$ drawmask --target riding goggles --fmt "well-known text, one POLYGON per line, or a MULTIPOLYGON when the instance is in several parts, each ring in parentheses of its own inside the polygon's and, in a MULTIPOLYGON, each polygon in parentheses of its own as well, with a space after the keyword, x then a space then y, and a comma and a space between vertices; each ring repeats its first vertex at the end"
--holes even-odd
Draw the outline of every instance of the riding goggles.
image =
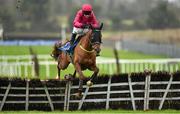
POLYGON ((86 15, 90 15, 91 13, 91 11, 83 11, 83 14, 86 15))

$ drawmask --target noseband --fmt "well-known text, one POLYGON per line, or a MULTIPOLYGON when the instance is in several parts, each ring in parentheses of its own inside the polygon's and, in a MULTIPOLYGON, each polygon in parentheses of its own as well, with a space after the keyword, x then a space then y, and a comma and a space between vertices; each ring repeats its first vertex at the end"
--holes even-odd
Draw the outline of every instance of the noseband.
POLYGON ((92 45, 99 44, 103 43, 101 41, 101 30, 94 29, 92 35, 91 34, 90 44, 92 45))

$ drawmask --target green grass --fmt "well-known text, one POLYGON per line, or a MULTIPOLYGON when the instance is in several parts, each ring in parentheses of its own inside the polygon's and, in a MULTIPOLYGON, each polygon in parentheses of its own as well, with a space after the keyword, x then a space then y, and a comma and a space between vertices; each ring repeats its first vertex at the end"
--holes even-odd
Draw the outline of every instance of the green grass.
MULTIPOLYGON (((0 46, 0 55, 29 55, 30 53, 29 52, 29 48, 30 46, 0 46)), ((31 46, 33 50, 38 54, 50 54, 52 49, 52 46, 31 46)))
POLYGON ((0 114, 176 114, 180 113, 180 111, 174 110, 166 110, 156 111, 158 110, 150 111, 137 111, 121 110, 91 110, 89 111, 55 111, 51 112, 37 111, 8 111, 0 112, 0 114))
MULTIPOLYGON (((27 55, 31 54, 29 52, 29 46, 0 46, 0 55, 27 55)), ((150 55, 137 52, 134 52, 121 50, 119 52, 118 50, 119 56, 122 59, 141 59, 158 58, 165 58, 165 56, 161 55, 150 55)), ((49 55, 50 54, 52 50, 52 46, 32 46, 32 49, 38 54, 45 54, 49 55)), ((109 48, 102 47, 101 56, 104 57, 114 57, 113 49, 109 48)))
MULTIPOLYGON (((167 58, 165 56, 161 55, 154 55, 144 54, 139 52, 135 52, 123 50, 119 50, 118 53, 119 58, 124 59, 146 59, 161 58, 167 58)), ((102 48, 101 56, 106 57, 114 57, 113 49, 109 48, 102 48)))

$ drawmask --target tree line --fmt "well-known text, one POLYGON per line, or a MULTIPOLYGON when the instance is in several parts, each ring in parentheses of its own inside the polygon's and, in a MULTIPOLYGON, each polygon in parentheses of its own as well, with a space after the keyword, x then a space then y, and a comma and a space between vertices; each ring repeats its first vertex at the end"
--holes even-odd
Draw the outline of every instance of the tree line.
MULTIPOLYGON (((123 30, 146 29, 150 29, 148 28, 155 29, 176 28, 180 27, 180 16, 179 14, 180 8, 175 5, 163 0, 135 0, 131 3, 124 0, 120 1, 114 0, 104 0, 104 2, 101 0, 97 1, 93 0, 88 1, 93 5, 93 9, 99 20, 105 24, 105 29, 110 30, 123 30)), ((81 4, 87 2, 83 0, 76 2, 72 0, 64 0, 66 1, 59 0, 55 1, 47 0, 18 0, 14 1, 10 0, 0 0, 0 23, 3 27, 5 32, 59 32, 61 28, 62 23, 66 23, 68 29, 72 29, 72 22, 74 18, 76 11, 81 8, 81 4)))

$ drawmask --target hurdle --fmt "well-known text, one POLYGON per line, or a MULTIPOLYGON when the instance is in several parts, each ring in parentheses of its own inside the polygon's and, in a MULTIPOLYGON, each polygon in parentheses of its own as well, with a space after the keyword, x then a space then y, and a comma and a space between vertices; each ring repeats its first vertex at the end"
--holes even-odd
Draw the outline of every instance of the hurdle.
POLYGON ((84 80, 83 87, 83 95, 81 99, 76 99, 75 93, 77 93, 78 87, 79 79, 75 79, 72 81, 67 81, 49 80, 43 81, 38 79, 34 79, 30 80, 22 79, 0 78, 0 111, 5 110, 47 110, 51 111, 58 110, 77 110, 102 109, 116 109, 141 110, 152 110, 175 109, 180 109, 180 72, 176 72, 172 73, 159 71, 160 72, 144 72, 125 74, 110 75, 106 75, 98 76, 94 81, 94 85, 89 88, 84 80))

